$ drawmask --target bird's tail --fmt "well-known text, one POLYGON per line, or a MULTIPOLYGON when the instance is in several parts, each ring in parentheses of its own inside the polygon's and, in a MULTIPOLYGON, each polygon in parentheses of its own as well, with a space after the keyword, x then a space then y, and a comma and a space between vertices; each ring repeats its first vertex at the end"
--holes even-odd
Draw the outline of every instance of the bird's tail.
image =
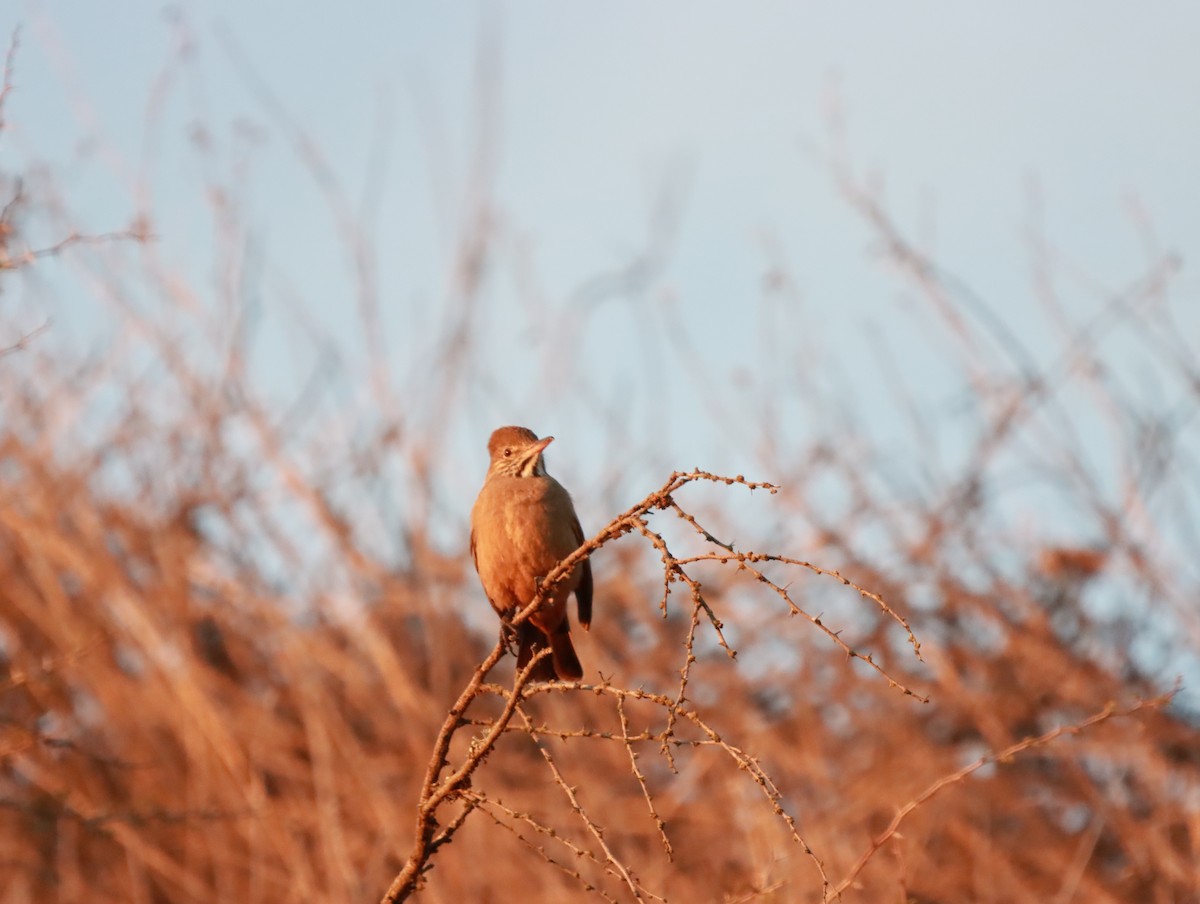
POLYGON ((536 654, 549 645, 552 656, 542 660, 535 668, 529 680, 538 681, 552 681, 556 678, 566 681, 580 680, 583 676, 583 670, 572 643, 567 623, 564 619, 561 627, 547 637, 539 628, 527 622, 521 624, 518 629, 519 648, 517 665, 518 669, 523 669, 536 654))
POLYGON ((549 638, 555 670, 560 679, 566 681, 576 681, 583 678, 583 669, 572 643, 566 618, 564 617, 560 628, 551 634, 549 638))
MULTIPOLYGON (((517 670, 523 670, 537 653, 548 646, 546 636, 537 628, 527 621, 518 626, 518 649, 517 670)), ((541 659, 532 672, 529 680, 541 682, 552 681, 557 677, 552 656, 541 659)))

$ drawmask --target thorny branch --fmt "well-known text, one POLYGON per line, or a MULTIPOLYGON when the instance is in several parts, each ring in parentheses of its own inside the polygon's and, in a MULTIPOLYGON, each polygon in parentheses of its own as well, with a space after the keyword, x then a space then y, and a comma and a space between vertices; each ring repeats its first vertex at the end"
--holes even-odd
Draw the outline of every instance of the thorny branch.
MULTIPOLYGON (((548 748, 535 740, 535 744, 551 772, 555 782, 565 795, 573 812, 577 814, 604 854, 605 860, 630 890, 636 900, 643 900, 642 892, 646 891, 633 873, 613 852, 606 841, 603 830, 591 819, 579 800, 575 790, 566 782, 548 748)), ((526 729, 531 728, 533 724, 523 708, 517 707, 526 729)), ((660 901, 664 899, 647 891, 648 896, 660 901)))
MULTIPOLYGON (((525 621, 576 565, 605 544, 633 531, 643 535, 660 554, 664 571, 664 593, 660 606, 665 616, 672 583, 679 582, 689 587, 692 604, 679 687, 673 698, 645 691, 619 689, 606 682, 599 685, 557 684, 526 686, 537 658, 516 676, 511 690, 483 683, 505 652, 503 638, 480 665, 446 716, 436 739, 419 796, 414 844, 405 865, 381 900, 386 904, 406 899, 420 884, 435 850, 450 841, 472 811, 491 800, 469 786, 471 777, 506 732, 521 731, 533 738, 556 782, 604 855, 595 859, 625 884, 636 900, 659 897, 641 885, 632 870, 610 850, 598 825, 589 817, 547 749, 536 741, 540 734, 552 733, 536 725, 522 706, 522 700, 554 689, 586 690, 614 699, 622 727, 620 738, 629 753, 631 767, 668 857, 673 854, 665 823, 657 812, 633 743, 654 739, 672 772, 676 769, 672 749, 680 744, 719 747, 758 784, 775 814, 787 825, 792 838, 814 862, 826 890, 829 884, 822 863, 798 832, 775 783, 752 755, 725 741, 693 708, 685 705, 699 627, 706 623, 732 659, 737 655, 724 636, 722 621, 704 594, 702 583, 686 571, 686 566, 700 561, 734 562, 780 594, 793 614, 804 614, 849 655, 868 663, 904 694, 926 701, 894 678, 868 654, 859 654, 818 618, 807 614, 791 599, 786 589, 767 579, 752 563, 771 561, 804 567, 854 588, 902 626, 918 658, 920 645, 905 620, 879 596, 836 572, 797 559, 735 550, 733 546, 718 540, 677 504, 672 495, 690 483, 704 481, 777 492, 771 484, 695 470, 672 473, 663 486, 611 521, 542 579, 537 597, 511 619, 513 627, 525 621), (689 558, 675 557, 662 535, 651 530, 647 519, 656 511, 670 510, 721 551, 689 558), (650 702, 666 711, 666 727, 654 734, 630 735, 624 704, 628 698, 650 702), (474 738, 463 760, 447 776, 451 739, 464 726, 478 726, 483 734, 474 738), (470 719, 465 713, 482 694, 496 694, 505 701, 501 713, 491 720, 470 719), (466 808, 438 833, 437 811, 449 800, 463 801, 466 808), (680 719, 701 730, 702 739, 680 739, 675 732, 680 719), (524 725, 516 727, 509 724, 518 713, 524 725)), ((495 806, 488 813, 497 820, 495 806)))

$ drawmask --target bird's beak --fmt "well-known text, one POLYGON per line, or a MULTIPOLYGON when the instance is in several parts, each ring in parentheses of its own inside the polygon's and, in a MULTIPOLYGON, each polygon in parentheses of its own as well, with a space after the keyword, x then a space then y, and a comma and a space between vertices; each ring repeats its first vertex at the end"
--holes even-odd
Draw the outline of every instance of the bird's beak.
POLYGON ((554 436, 548 436, 538 441, 530 450, 531 454, 540 455, 550 443, 554 441, 554 436))

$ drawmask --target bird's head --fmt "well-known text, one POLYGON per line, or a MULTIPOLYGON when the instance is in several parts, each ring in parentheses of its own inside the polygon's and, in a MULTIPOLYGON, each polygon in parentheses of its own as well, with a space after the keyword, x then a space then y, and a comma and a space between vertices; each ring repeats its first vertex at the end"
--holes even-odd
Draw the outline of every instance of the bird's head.
POLYGON ((544 450, 553 440, 554 436, 539 439, 535 433, 527 428, 515 426, 504 426, 492 432, 488 445, 490 457, 489 476, 508 476, 523 477, 548 476, 542 454, 544 450))

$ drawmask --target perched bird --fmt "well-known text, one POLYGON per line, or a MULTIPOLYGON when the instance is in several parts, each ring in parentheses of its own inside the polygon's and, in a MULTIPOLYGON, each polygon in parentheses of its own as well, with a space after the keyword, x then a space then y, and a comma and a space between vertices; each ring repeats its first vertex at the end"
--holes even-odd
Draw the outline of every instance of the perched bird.
MULTIPOLYGON (((507 425, 492 432, 488 445, 491 465, 472 511, 471 553, 486 596, 505 624, 535 598, 540 580, 584 542, 584 535, 567 490, 547 472, 542 454, 554 437, 540 439, 528 428, 507 425)), ((560 582, 532 615, 517 628, 518 668, 524 668, 537 652, 549 645, 552 656, 542 660, 531 676, 533 680, 579 680, 584 674, 570 637, 567 604, 571 592, 576 594, 578 621, 586 629, 590 626, 593 588, 590 562, 585 558, 560 582)))

